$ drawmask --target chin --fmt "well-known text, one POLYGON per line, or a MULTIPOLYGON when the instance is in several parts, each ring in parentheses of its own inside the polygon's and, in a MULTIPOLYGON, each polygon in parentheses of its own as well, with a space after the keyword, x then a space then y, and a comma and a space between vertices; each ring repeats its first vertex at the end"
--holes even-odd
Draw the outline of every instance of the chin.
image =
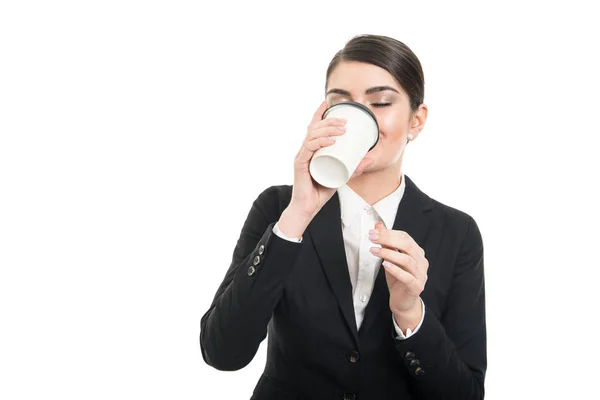
POLYGON ((375 162, 364 170, 364 172, 368 172, 376 170, 378 167, 378 162, 376 159, 375 162))

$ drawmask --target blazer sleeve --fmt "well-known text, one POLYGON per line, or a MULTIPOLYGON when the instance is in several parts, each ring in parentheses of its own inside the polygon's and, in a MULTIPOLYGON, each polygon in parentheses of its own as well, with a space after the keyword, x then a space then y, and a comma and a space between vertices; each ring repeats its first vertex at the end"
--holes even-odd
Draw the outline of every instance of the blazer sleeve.
POLYGON ((484 381, 487 363, 486 350, 486 333, 483 243, 480 231, 473 218, 469 217, 467 232, 454 266, 453 279, 446 306, 440 321, 426 305, 425 317, 419 332, 405 340, 395 340, 396 347, 412 377, 412 383, 420 398, 429 400, 435 399, 472 400, 484 398, 484 381))
POLYGON ((287 278, 290 274, 299 254, 302 244, 285 240, 273 233, 273 227, 281 214, 276 211, 281 209, 279 188, 272 186, 261 193, 253 203, 242 229, 233 253, 230 265, 209 309, 201 318, 200 335, 200 345, 203 358, 208 365, 220 370, 232 371, 240 369, 250 363, 267 333, 267 325, 280 298, 287 278))

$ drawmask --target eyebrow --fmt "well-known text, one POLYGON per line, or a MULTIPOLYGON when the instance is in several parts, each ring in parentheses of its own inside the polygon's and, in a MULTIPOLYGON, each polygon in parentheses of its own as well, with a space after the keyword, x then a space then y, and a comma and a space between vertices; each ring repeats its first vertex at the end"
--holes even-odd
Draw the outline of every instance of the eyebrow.
MULTIPOLYGON (((369 88, 365 91, 366 96, 367 95, 378 92, 385 91, 393 91, 397 93, 400 93, 396 89, 390 86, 384 85, 386 86, 377 86, 369 88)), ((341 89, 334 88, 327 91, 326 95, 333 94, 338 94, 346 96, 351 97, 350 91, 349 93, 348 91, 341 89)))

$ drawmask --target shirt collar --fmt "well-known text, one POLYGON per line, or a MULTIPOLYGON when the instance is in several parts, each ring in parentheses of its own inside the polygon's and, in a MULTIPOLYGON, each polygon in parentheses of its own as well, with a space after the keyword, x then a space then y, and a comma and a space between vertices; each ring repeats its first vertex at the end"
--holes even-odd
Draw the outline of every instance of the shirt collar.
POLYGON ((371 207, 368 203, 346 184, 337 189, 340 205, 342 223, 346 226, 351 223, 352 219, 362 210, 373 208, 383 222, 387 229, 392 229, 401 199, 404 193, 406 185, 404 174, 402 174, 400 185, 390 194, 376 203, 371 207))

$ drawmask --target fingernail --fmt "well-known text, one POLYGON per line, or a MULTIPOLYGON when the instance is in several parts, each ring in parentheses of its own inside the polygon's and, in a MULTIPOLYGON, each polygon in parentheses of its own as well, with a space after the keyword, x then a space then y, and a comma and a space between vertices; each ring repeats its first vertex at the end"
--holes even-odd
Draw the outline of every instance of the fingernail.
POLYGON ((372 240, 377 240, 379 238, 379 234, 378 230, 370 230, 369 233, 369 239, 372 240))
POLYGON ((374 254, 378 254, 380 252, 380 248, 376 247, 371 247, 370 250, 371 253, 374 254))
POLYGON ((338 126, 337 129, 343 131, 347 130, 346 129, 346 127, 344 126, 338 126))
POLYGON ((391 262, 390 264, 388 261, 383 261, 382 264, 385 268, 389 269, 392 268, 391 262))

